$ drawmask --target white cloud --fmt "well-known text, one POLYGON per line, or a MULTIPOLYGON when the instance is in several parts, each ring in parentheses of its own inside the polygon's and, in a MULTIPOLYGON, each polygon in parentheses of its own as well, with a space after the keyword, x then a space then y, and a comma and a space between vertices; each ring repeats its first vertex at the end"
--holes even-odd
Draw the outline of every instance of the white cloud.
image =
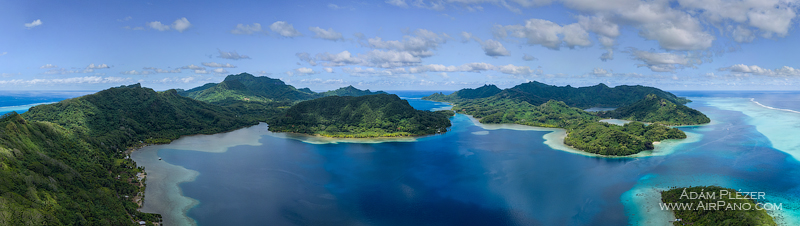
POLYGON ((591 41, 588 38, 588 33, 577 23, 567 25, 563 27, 557 24, 547 20, 537 19, 530 19, 525 22, 525 25, 506 25, 508 26, 495 25, 492 30, 495 38, 503 39, 509 36, 519 38, 527 39, 527 44, 532 45, 541 45, 551 49, 558 50, 562 44, 562 40, 559 35, 564 36, 563 41, 568 47, 583 46, 583 47, 591 45, 591 41))
POLYGON ((611 74, 606 70, 601 68, 594 68, 591 74, 601 76, 607 76, 611 74))
POLYGON ((173 22, 172 27, 176 30, 180 32, 182 32, 192 26, 190 22, 184 17, 183 18, 177 19, 177 20, 173 22))
POLYGON ((161 31, 165 31, 170 29, 171 28, 167 25, 162 24, 160 21, 155 21, 147 23, 146 24, 147 26, 153 29, 155 29, 161 31))
POLYGON ((252 25, 237 24, 236 28, 230 31, 233 34, 244 34, 248 35, 256 33, 260 33, 262 32, 262 28, 260 24, 259 23, 255 23, 252 25))
POLYGON ((517 66, 510 64, 507 65, 499 66, 498 65, 496 70, 502 72, 500 73, 515 75, 530 75, 534 73, 534 70, 531 69, 527 66, 517 66))
POLYGON ((55 68, 48 70, 41 74, 52 75, 60 74, 61 75, 79 73, 90 73, 94 72, 94 70, 89 68, 83 69, 68 70, 63 68, 55 68))
POLYGON ((214 62, 203 62, 202 65, 209 67, 227 68, 236 68, 236 66, 229 64, 230 63, 222 64, 214 62))
POLYGON ((323 67, 323 70, 329 73, 334 73, 334 69, 329 67, 325 67, 324 69, 323 67))
POLYGON ((199 70, 205 70, 205 68, 203 67, 197 66, 193 64, 190 65, 181 67, 180 68, 180 69, 184 69, 199 70))
POLYGON ((92 84, 99 83, 117 83, 126 82, 132 79, 129 78, 113 77, 88 76, 83 77, 62 78, 50 79, 39 79, 23 80, 19 79, 15 80, 0 80, 0 84, 25 85, 50 84, 79 84, 88 83, 92 84))
POLYGON ((203 69, 198 69, 194 70, 194 73, 197 74, 208 74, 209 72, 207 70, 203 69))
POLYGON ((353 68, 342 68, 342 71, 349 74, 353 76, 374 76, 405 77, 413 77, 413 75, 408 75, 405 70, 406 69, 401 68, 389 69, 380 70, 373 68, 368 68, 364 69, 359 67, 355 67, 353 68))
POLYGON ((539 59, 537 58, 527 54, 524 54, 522 58, 525 61, 534 61, 539 59))
POLYGON ((596 33, 601 44, 606 47, 612 47, 615 43, 615 39, 620 35, 619 26, 606 18, 602 16, 586 16, 580 15, 578 17, 579 23, 583 29, 596 33))
POLYGON ((385 41, 378 37, 372 38, 367 40, 367 43, 361 43, 369 47, 376 49, 394 50, 406 52, 418 57, 428 57, 433 55, 432 49, 433 50, 439 47, 439 45, 445 43, 448 36, 445 34, 439 34, 423 29, 419 29, 413 32, 415 36, 405 35, 402 41, 393 40, 385 41))
POLYGON ((461 32, 460 35, 462 38, 462 42, 465 43, 469 42, 473 37, 474 39, 474 37, 471 33, 467 32, 461 32))
POLYGON ((299 75, 305 75, 316 74, 320 73, 315 71, 311 68, 303 67, 304 68, 300 68, 294 69, 295 73, 297 73, 299 75))
POLYGON ((85 68, 90 69, 104 69, 111 68, 107 65, 105 64, 101 64, 95 65, 95 64, 91 64, 85 68))
POLYGON ((223 68, 216 68, 212 70, 213 73, 218 74, 224 74, 229 73, 228 71, 223 68))
POLYGON ((1 54, 0 52, 0 56, 6 55, 8 53, 6 52, 2 52, 1 54))
POLYGON ((295 29, 292 25, 284 21, 278 21, 270 25, 270 29, 274 32, 275 32, 282 36, 287 37, 293 37, 302 36, 302 33, 301 33, 295 29))
POLYGON ((388 4, 404 8, 408 8, 408 4, 404 1, 406 0, 388 0, 384 2, 388 4))
POLYGON ((324 53, 317 54, 316 59, 320 61, 326 61, 323 65, 328 66, 339 66, 348 65, 361 64, 364 60, 357 58, 353 57, 349 51, 344 51, 336 54, 324 53))
POLYGON ((152 70, 153 73, 181 73, 181 69, 179 68, 174 69, 172 70, 168 70, 152 67, 144 67, 143 70, 152 70))
POLYGON ((687 67, 696 67, 695 64, 701 64, 702 60, 686 55, 682 55, 666 52, 656 53, 658 52, 643 51, 633 48, 631 48, 625 52, 632 54, 635 60, 641 61, 645 64, 637 64, 641 67, 644 66, 649 68, 655 72, 673 72, 677 69, 687 67))
POLYGON ((499 56, 508 56, 510 55, 508 51, 500 42, 493 40, 489 39, 480 43, 482 47, 482 48, 487 56, 495 57, 495 58, 499 56))
POLYGON ((314 38, 318 38, 333 41, 344 40, 344 39, 341 33, 334 31, 331 27, 327 30, 317 27, 309 27, 309 30, 315 33, 315 34, 314 38))
POLYGON ((250 59, 250 57, 246 55, 240 55, 235 51, 227 52, 220 50, 218 50, 219 54, 218 58, 230 59, 233 60, 246 59, 250 59))
POLYGON ((364 55, 359 55, 359 57, 363 59, 363 62, 367 62, 369 66, 379 67, 384 68, 391 68, 398 67, 415 65, 420 63, 421 61, 420 57, 415 56, 409 52, 404 52, 391 50, 389 51, 373 50, 368 52, 364 55))
POLYGON ((40 67, 42 69, 57 68, 58 66, 51 64, 47 64, 40 67))
POLYGON ((145 70, 141 71, 131 70, 130 71, 126 71, 120 72, 120 74, 127 75, 146 75, 155 74, 155 72, 153 71, 145 70))
POLYGON ((748 74, 769 76, 776 77, 796 77, 800 76, 800 69, 793 68, 788 66, 784 66, 780 68, 776 69, 767 69, 754 65, 749 66, 742 64, 738 64, 728 67, 718 68, 719 71, 729 71, 735 74, 748 74))
POLYGON ((749 29, 743 26, 739 25, 733 30, 732 35, 735 41, 739 43, 747 43, 751 42, 755 39, 755 35, 752 30, 749 29))
POLYGON ((28 29, 30 29, 34 27, 42 25, 42 21, 40 19, 36 19, 38 20, 35 20, 30 23, 25 23, 24 26, 28 29))

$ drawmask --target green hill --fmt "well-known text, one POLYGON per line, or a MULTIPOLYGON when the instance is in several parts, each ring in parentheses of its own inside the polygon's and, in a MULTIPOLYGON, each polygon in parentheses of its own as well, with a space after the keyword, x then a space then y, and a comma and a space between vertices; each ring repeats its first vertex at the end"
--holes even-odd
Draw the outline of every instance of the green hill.
POLYGON ((387 93, 383 91, 379 91, 373 92, 367 89, 368 90, 360 90, 352 86, 346 86, 348 87, 343 87, 338 89, 324 92, 320 93, 321 96, 362 96, 366 95, 383 94, 387 94, 387 93))
POLYGON ((445 95, 441 93, 435 93, 427 97, 422 98, 425 100, 432 100, 444 102, 452 102, 460 100, 469 99, 474 99, 490 97, 495 95, 503 91, 494 85, 485 85, 478 88, 472 89, 468 88, 460 90, 448 95, 445 95))
POLYGON ((575 88, 568 85, 560 87, 533 81, 500 91, 497 87, 491 86, 485 86, 475 89, 463 89, 449 95, 435 94, 422 99, 429 100, 447 102, 456 102, 460 99, 471 99, 489 97, 486 95, 498 96, 502 98, 515 99, 527 102, 534 105, 539 105, 547 102, 550 100, 562 101, 571 107, 575 107, 583 109, 594 107, 619 107, 637 102, 650 94, 654 94, 659 97, 666 99, 675 103, 684 104, 690 101, 687 99, 678 97, 673 94, 653 87, 638 86, 619 86, 611 88, 603 84, 592 86, 575 88))
POLYGON ((711 120, 702 113, 694 109, 682 105, 676 104, 670 101, 652 94, 650 94, 643 99, 635 103, 618 108, 612 111, 598 113, 601 117, 623 119, 628 120, 663 124, 666 125, 693 125, 707 123, 711 120))
POLYGON ((90 95, 66 100, 57 103, 33 107, 22 116, 12 112, 0 118, 0 225, 135 225, 134 220, 158 221, 159 215, 137 212, 138 206, 131 200, 142 189, 133 183, 136 174, 143 171, 131 160, 124 157, 126 148, 144 143, 164 143, 183 135, 202 133, 217 133, 252 125, 257 122, 237 118, 234 113, 217 106, 179 96, 175 90, 158 92, 136 85, 113 88, 90 95))
POLYGON ((388 137, 425 135, 445 132, 450 125, 449 116, 453 115, 451 111, 430 112, 430 111, 417 110, 410 106, 407 101, 401 99, 395 95, 385 94, 377 94, 357 97, 345 96, 333 96, 300 102, 293 106, 277 117, 268 120, 270 131, 281 132, 290 132, 312 134, 333 137, 388 137))
POLYGON ((235 75, 230 75, 225 78, 223 82, 217 84, 211 83, 179 93, 183 96, 198 100, 214 103, 228 102, 236 100, 241 101, 272 102, 288 101, 290 102, 310 99, 314 99, 314 94, 301 91, 290 85, 285 84, 282 80, 265 77, 257 77, 247 73, 243 73, 235 75))

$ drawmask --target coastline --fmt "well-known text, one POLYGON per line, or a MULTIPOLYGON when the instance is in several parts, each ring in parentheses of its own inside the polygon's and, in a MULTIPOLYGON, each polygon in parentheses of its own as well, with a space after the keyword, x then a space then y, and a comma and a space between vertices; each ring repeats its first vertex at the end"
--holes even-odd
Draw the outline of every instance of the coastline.
POLYGON ((145 167, 146 177, 143 205, 139 210, 143 212, 162 214, 162 224, 167 225, 196 225, 195 221, 187 216, 188 211, 199 203, 197 200, 184 196, 179 184, 193 181, 200 174, 196 171, 187 169, 181 166, 174 165, 159 159, 158 152, 163 149, 185 150, 218 153, 225 152, 231 147, 242 145, 262 145, 259 141, 262 135, 269 133, 266 129, 268 124, 261 123, 257 125, 223 133, 207 135, 193 135, 181 137, 169 144, 153 145, 148 145, 132 151, 130 155, 137 165, 145 167), (223 140, 226 142, 209 142, 212 140, 223 140))
POLYGON ((538 127, 516 124, 484 124, 479 122, 479 120, 469 115, 465 115, 477 126, 487 130, 505 129, 526 131, 549 131, 551 132, 544 135, 545 142, 544 143, 553 149, 575 154, 591 157, 612 158, 633 158, 653 156, 663 156, 673 153, 681 145, 697 142, 703 138, 701 134, 686 132, 687 138, 678 140, 672 139, 662 141, 658 143, 654 143, 654 149, 640 152, 636 154, 624 156, 608 156, 585 152, 574 148, 563 143, 567 135, 566 130, 561 128, 554 128, 538 127))

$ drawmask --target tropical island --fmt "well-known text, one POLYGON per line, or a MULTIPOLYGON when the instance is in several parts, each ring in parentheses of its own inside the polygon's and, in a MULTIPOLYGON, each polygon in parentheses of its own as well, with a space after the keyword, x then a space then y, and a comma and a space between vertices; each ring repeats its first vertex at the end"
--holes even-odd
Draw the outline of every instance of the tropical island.
POLYGON ((661 200, 663 204, 669 205, 673 205, 671 209, 674 213, 677 221, 672 221, 673 225, 777 225, 772 216, 769 215, 764 208, 758 209, 756 207, 758 197, 753 197, 746 195, 737 196, 737 190, 715 186, 697 186, 699 187, 675 188, 661 192, 661 200), (693 208, 687 208, 673 207, 675 205, 680 206, 690 206, 693 208), (718 206, 716 205, 724 203, 724 205, 718 206))
POLYGON ((642 151, 654 149, 653 143, 668 139, 685 139, 687 134, 677 129, 665 125, 694 125, 710 122, 708 118, 699 111, 683 106, 690 101, 653 87, 635 86, 620 86, 611 88, 603 84, 593 86, 576 88, 569 86, 559 87, 536 82, 528 82, 508 89, 502 90, 493 85, 487 85, 474 89, 463 89, 447 95, 438 92, 422 99, 427 100, 453 103, 453 110, 478 118, 481 123, 510 123, 540 127, 561 128, 566 129, 568 133, 564 140, 565 145, 590 153, 609 156, 623 156, 635 154, 642 151), (598 121, 607 118, 612 115, 640 121, 621 126, 598 121), (593 107, 614 107, 620 109, 609 112, 592 113, 582 110, 593 107), (651 123, 646 125, 640 122, 651 123))
POLYGON ((277 132, 287 132, 300 133, 330 137, 355 138, 413 136, 425 135, 446 132, 450 124, 449 117, 455 114, 451 111, 440 111, 434 112, 423 110, 416 110, 404 100, 393 94, 378 94, 354 97, 350 96, 333 96, 304 101, 292 106, 280 115, 273 118, 268 121, 270 131, 277 132))

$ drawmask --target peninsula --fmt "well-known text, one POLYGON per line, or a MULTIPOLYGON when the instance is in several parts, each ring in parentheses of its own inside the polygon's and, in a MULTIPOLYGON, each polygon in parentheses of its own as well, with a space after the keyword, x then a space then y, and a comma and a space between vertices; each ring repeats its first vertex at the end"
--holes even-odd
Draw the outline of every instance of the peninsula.
POLYGON ((438 93, 422 98, 426 100, 454 103, 453 110, 479 118, 481 123, 510 123, 542 127, 565 128, 568 133, 563 143, 577 149, 591 153, 609 156, 623 156, 630 155, 654 148, 653 143, 667 139, 686 139, 685 133, 675 128, 670 128, 665 125, 708 123, 708 118, 700 112, 682 105, 690 101, 653 87, 635 86, 620 86, 611 88, 603 84, 593 86, 576 88, 569 86, 559 87, 536 82, 529 82, 507 89, 501 90, 493 85, 487 85, 474 89, 463 89, 448 95, 438 93), (598 121, 611 114, 625 116, 630 119, 652 123, 648 125, 637 122, 619 126, 598 121), (603 112, 599 114, 587 112, 581 109, 593 107, 619 107, 621 111, 603 112))

